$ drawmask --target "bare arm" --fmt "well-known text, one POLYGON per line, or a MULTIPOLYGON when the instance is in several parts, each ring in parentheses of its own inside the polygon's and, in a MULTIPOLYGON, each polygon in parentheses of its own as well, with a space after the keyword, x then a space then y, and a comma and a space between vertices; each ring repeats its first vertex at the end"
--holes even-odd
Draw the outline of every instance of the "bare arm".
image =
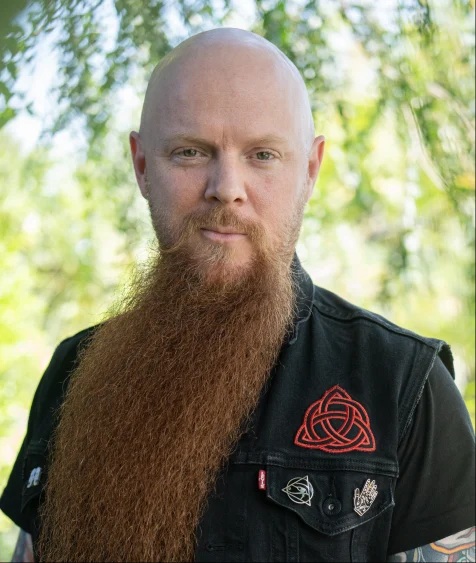
POLYGON ((472 527, 427 545, 390 556, 386 561, 393 562, 475 562, 475 527, 472 527))
POLYGON ((11 559, 12 563, 34 563, 34 559, 32 542, 31 535, 22 530, 20 531, 14 552, 11 559))

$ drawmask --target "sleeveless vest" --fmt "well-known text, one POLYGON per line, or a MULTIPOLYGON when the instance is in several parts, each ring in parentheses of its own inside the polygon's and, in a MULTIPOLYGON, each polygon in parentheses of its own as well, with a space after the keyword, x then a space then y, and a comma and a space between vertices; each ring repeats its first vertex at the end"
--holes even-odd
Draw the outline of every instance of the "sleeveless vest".
MULTIPOLYGON (((298 285, 298 314, 293 332, 284 344, 279 358, 244 434, 217 480, 197 530, 196 561, 382 561, 386 559, 394 501, 394 491, 399 472, 397 448, 408 429, 427 378, 438 354, 454 377, 450 349, 443 341, 424 338, 393 324, 381 317, 352 305, 328 291, 315 286, 298 264, 295 268, 298 285)), ((55 424, 54 414, 62 402, 70 373, 74 367, 79 346, 93 333, 94 328, 82 332, 60 344, 37 390, 31 411, 28 429, 29 442, 24 460, 22 510, 31 523, 32 537, 36 541, 39 527, 38 508, 47 474, 48 446, 55 424)))

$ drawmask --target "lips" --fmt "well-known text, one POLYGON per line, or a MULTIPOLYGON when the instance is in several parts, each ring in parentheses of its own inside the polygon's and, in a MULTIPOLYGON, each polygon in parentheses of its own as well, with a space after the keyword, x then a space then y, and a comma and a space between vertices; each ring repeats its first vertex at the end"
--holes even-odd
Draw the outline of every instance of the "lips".
POLYGON ((246 234, 236 230, 232 228, 224 227, 214 227, 210 228, 202 228, 201 231, 202 233, 207 239, 219 242, 229 242, 233 241, 238 240, 246 236, 246 234))
POLYGON ((245 233, 230 227, 223 227, 219 226, 215 227, 216 226, 212 227, 205 227, 201 229, 203 230, 213 232, 221 234, 229 234, 244 235, 245 233))

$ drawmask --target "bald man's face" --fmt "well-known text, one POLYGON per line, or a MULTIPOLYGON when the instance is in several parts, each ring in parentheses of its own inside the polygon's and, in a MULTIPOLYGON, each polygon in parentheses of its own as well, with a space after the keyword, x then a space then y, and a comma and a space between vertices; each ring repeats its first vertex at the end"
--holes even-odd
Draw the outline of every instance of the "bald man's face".
POLYGON ((185 242, 189 254, 212 276, 214 268, 225 268, 232 276, 241 276, 250 266, 259 246, 267 252, 288 253, 291 260, 301 223, 303 207, 309 197, 319 169, 323 151, 323 137, 316 138, 311 148, 302 96, 294 78, 284 63, 254 47, 233 48, 225 46, 221 49, 198 48, 196 52, 173 62, 161 72, 161 76, 149 93, 148 108, 140 135, 131 133, 131 145, 136 175, 142 193, 149 202, 153 223, 163 249, 177 244, 190 217, 195 219, 185 242))

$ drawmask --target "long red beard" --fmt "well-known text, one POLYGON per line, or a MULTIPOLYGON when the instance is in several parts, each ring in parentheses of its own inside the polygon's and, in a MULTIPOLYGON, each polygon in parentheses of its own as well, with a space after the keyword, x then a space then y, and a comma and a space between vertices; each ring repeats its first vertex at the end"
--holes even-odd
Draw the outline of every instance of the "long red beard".
MULTIPOLYGON (((131 296, 125 300, 121 311, 99 328, 85 351, 73 376, 61 413, 41 516, 42 524, 39 545, 40 559, 47 561, 187 561, 193 559, 196 529, 217 475, 242 433, 279 352, 293 316, 293 290, 290 272, 290 248, 277 253, 258 252, 246 275, 236 282, 209 283, 179 246, 159 256, 153 265, 134 282, 131 296)), ((220 266, 217 254, 214 265, 220 266)))

